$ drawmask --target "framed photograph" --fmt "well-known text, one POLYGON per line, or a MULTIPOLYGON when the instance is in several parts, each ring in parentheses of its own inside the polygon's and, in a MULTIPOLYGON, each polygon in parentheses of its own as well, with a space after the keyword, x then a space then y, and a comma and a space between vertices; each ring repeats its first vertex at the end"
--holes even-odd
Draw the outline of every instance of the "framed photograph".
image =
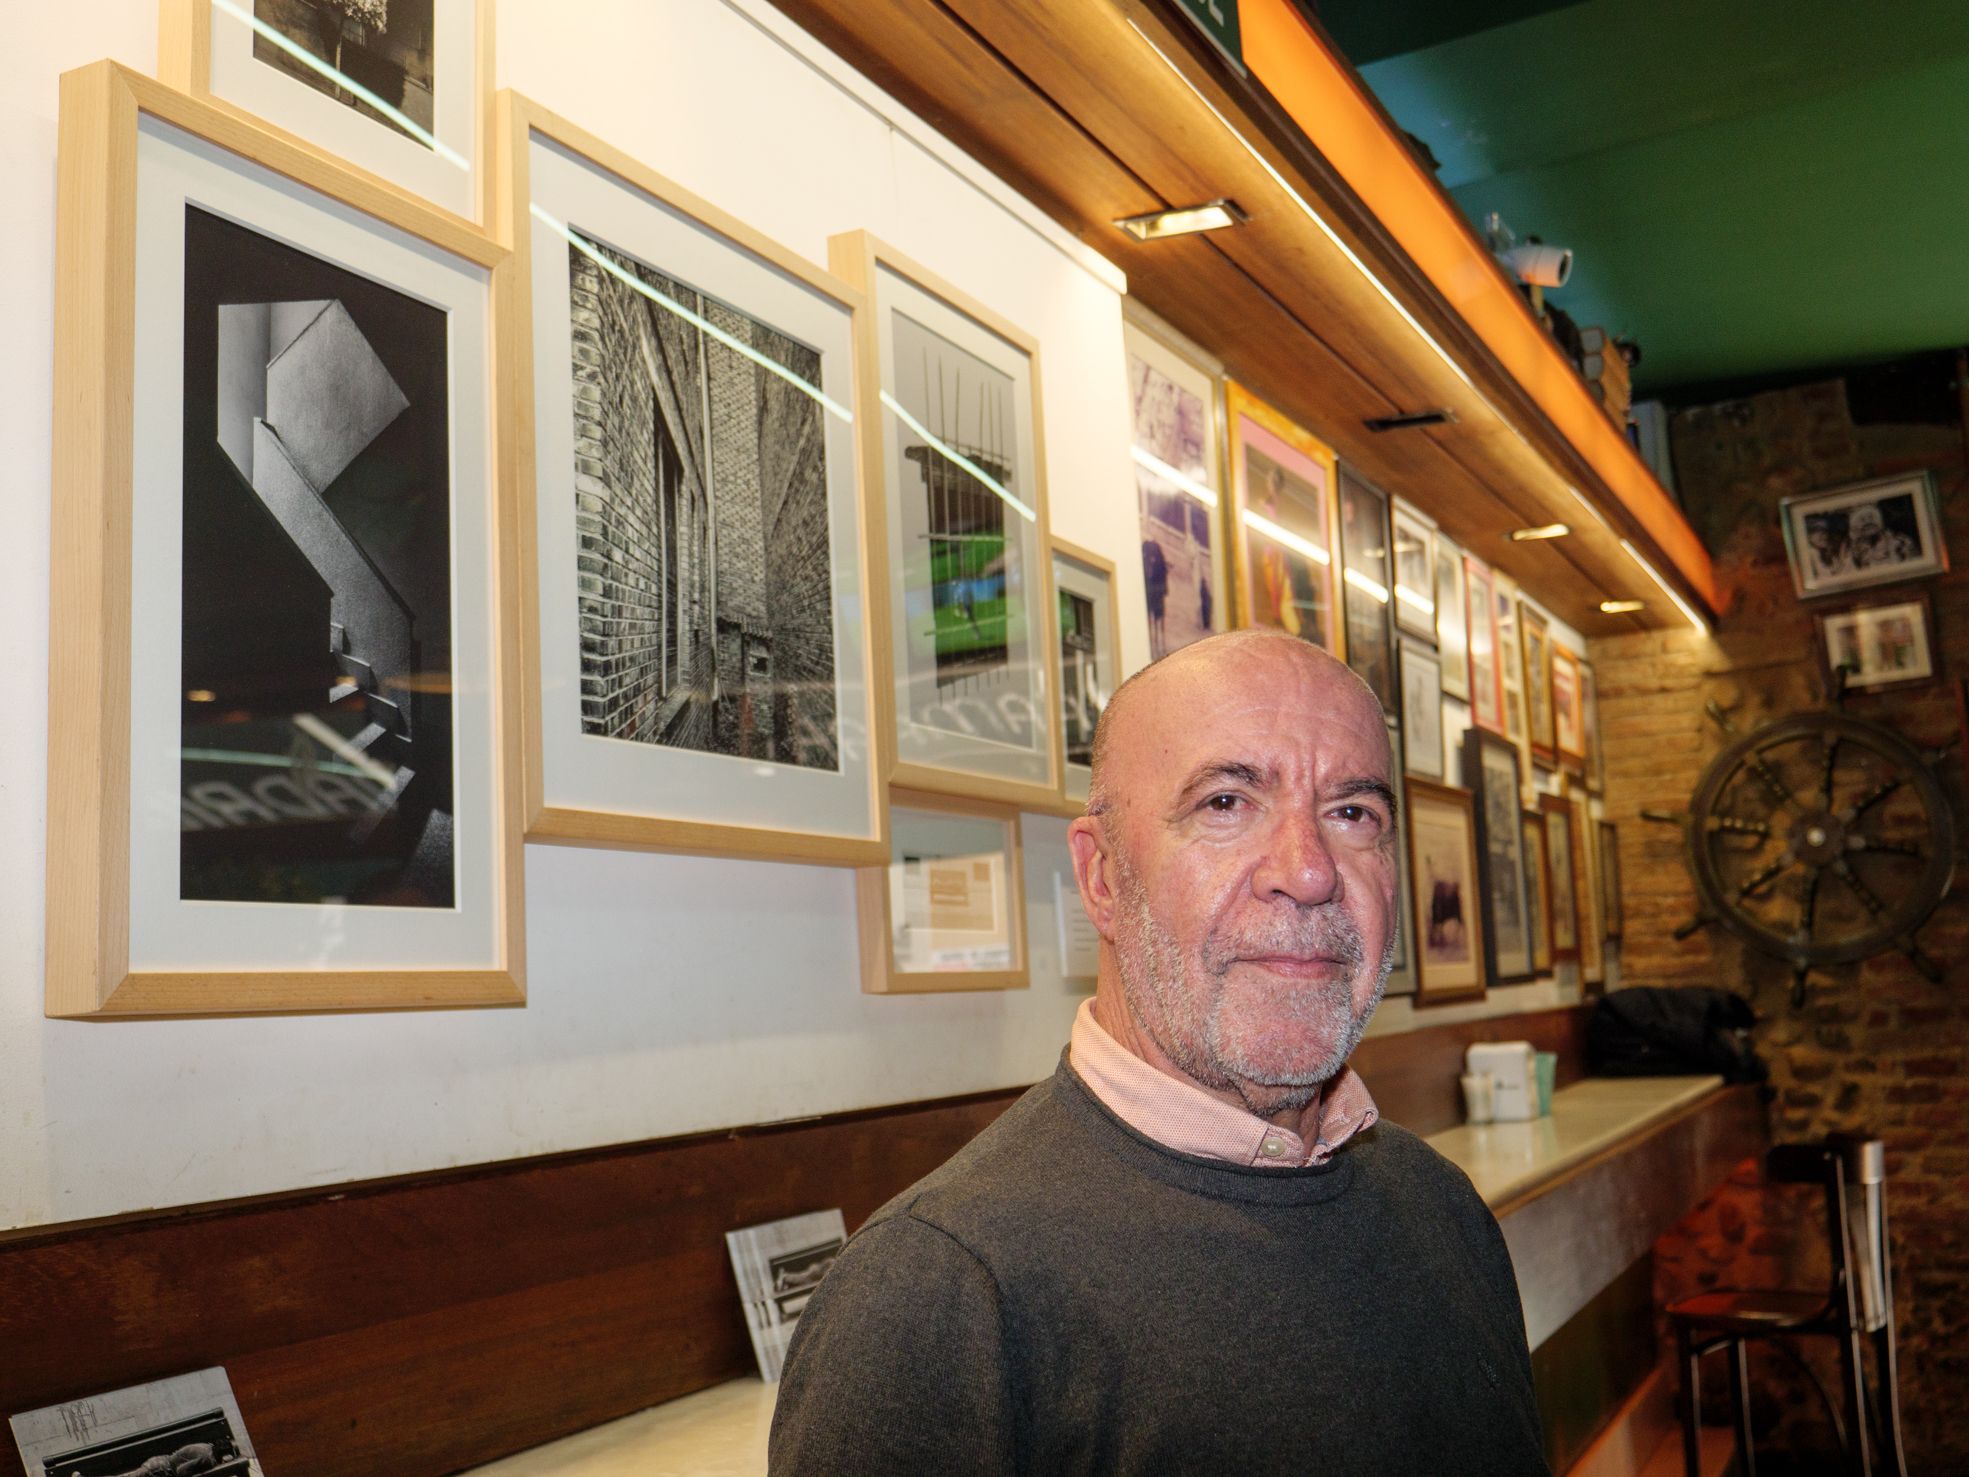
MULTIPOLYGON (((1398 841, 1396 848, 1397 889, 1395 919, 1395 947, 1384 993, 1388 996, 1413 995, 1417 988, 1416 956, 1412 944, 1414 912, 1410 864, 1405 845, 1398 841)), ((1395 793, 1397 815, 1405 827, 1408 805, 1403 765, 1391 764, 1391 783, 1395 793)), ((1392 755, 1401 755, 1404 739, 1401 725, 1390 717, 1387 721, 1392 755)))
POLYGON ((1439 534, 1435 538, 1436 606, 1436 635, 1445 695, 1467 702, 1471 701, 1470 661, 1467 592, 1463 551, 1439 534))
POLYGON ((1518 750, 1524 796, 1528 801, 1537 791, 1530 746, 1529 719, 1524 677, 1522 644, 1519 627, 1519 589, 1516 583, 1500 571, 1493 570, 1493 605, 1503 705, 1505 735, 1518 750))
POLYGON ((1495 985, 1530 979, 1534 974, 1532 934, 1526 897, 1526 871, 1521 818, 1521 786, 1516 749, 1501 736, 1474 726, 1465 731, 1462 759, 1465 783, 1472 793, 1483 884, 1481 895, 1488 979, 1495 985))
POLYGON ((1442 780, 1445 774, 1442 669, 1435 650, 1404 636, 1399 643, 1403 750, 1402 758, 1405 771, 1433 780, 1442 780))
POLYGON ((1499 735, 1506 734, 1503 684, 1496 625, 1495 586, 1489 566, 1466 553, 1467 620, 1472 722, 1499 735))
POLYGON ((1056 698, 1049 688, 1054 643, 1050 543, 1044 471, 1039 354, 1037 340, 933 273, 863 231, 829 239, 831 267, 870 298, 861 355, 864 463, 888 579, 870 582, 870 613, 877 611, 893 667, 891 694, 879 706, 891 781, 898 787, 1045 808, 1058 806, 1061 790, 1056 698))
POLYGON ((1061 720, 1066 798, 1078 806, 1088 799, 1094 731, 1103 710, 1120 680, 1118 646, 1119 618, 1113 562, 1057 538, 1053 540, 1053 578, 1058 608, 1056 621, 1059 637, 1061 720))
POLYGON ((1428 1004, 1482 998, 1486 987, 1486 952, 1483 938, 1480 865, 1475 834, 1473 799, 1471 792, 1413 778, 1408 781, 1410 874, 1413 890, 1418 979, 1417 1004, 1428 1004))
POLYGON ((473 224, 486 218, 494 33, 491 0, 162 0, 159 38, 159 77, 175 88, 333 157, 366 178, 473 224))
POLYGON ((1134 464, 1151 661, 1225 627, 1228 585, 1217 511, 1221 502, 1219 392, 1216 376, 1131 319, 1124 321, 1134 464))
POLYGON ((1584 767, 1585 733, 1581 665, 1578 655, 1556 641, 1550 644, 1551 688, 1557 751, 1560 761, 1576 770, 1584 767))
POLYGON ((1924 594, 1910 600, 1817 614, 1821 659, 1830 692, 1836 689, 1842 677, 1846 691, 1867 691, 1934 681, 1938 674, 1931 599, 1924 594))
POLYGON ((47 1006, 50 1015, 213 1013, 522 1003, 520 773, 504 716, 514 612, 494 503, 490 316, 507 255, 481 234, 374 190, 305 150, 108 62, 63 77, 57 326, 52 683, 69 698, 50 709, 47 1006))
POLYGON ((1346 656, 1335 592, 1334 534, 1336 462, 1332 451, 1309 433, 1232 382, 1226 388, 1229 433, 1232 549, 1237 569, 1238 625, 1284 630, 1342 657, 1346 656))
POLYGON ((1807 598, 1945 573, 1949 564, 1932 473, 1920 471, 1787 498, 1780 503, 1780 515, 1795 589, 1800 597, 1807 598))
POLYGON ((9 1420, 24 1471, 32 1477, 120 1477, 124 1474, 194 1472, 213 1477, 260 1477, 262 1470, 225 1370, 216 1367, 17 1414, 9 1420))
POLYGON ((725 1239, 761 1379, 769 1384, 778 1382, 801 1313, 844 1246, 847 1235, 842 1210, 833 1208, 725 1232, 725 1239))
POLYGON ((846 865, 873 865, 886 857, 886 787, 874 738, 882 689, 869 603, 882 580, 858 477, 854 419, 857 292, 534 103, 508 91, 498 103, 501 218, 522 290, 501 300, 500 364, 507 494, 518 535, 526 632, 522 706, 530 838, 846 865))
POLYGON ((1368 684, 1386 711, 1395 708, 1396 691, 1390 615, 1391 587, 1388 498, 1348 468, 1339 468, 1340 543, 1343 572, 1342 590, 1348 663, 1368 684))
POLYGON ((857 871, 857 907, 864 992, 879 994, 1026 988, 1028 979, 1019 816, 1016 810, 939 796, 897 794, 891 811, 890 858, 886 865, 857 871))
POLYGON ((1433 521, 1396 497, 1391 504, 1392 545, 1394 576, 1394 617, 1399 629, 1433 644, 1437 641, 1435 553, 1436 528, 1433 521))
POLYGON ((1573 866, 1573 891, 1577 903, 1580 976, 1584 986, 1600 986, 1605 980, 1603 901, 1600 876, 1600 845, 1584 789, 1573 788, 1564 797, 1569 812, 1568 827, 1573 866))
POLYGON ((1574 847, 1572 843, 1571 810, 1564 796, 1543 793, 1539 799, 1539 811, 1544 825, 1547 872, 1549 880, 1551 952, 1554 963, 1578 960, 1580 952, 1580 924, 1579 901, 1575 886, 1574 847))
POLYGON ((1612 822, 1600 821, 1597 825, 1600 860, 1600 872, 1604 937, 1618 941, 1623 935, 1621 877, 1617 828, 1612 822))
POLYGON ((1534 974, 1541 976, 1549 975, 1554 965, 1552 927, 1552 881, 1547 854, 1545 818, 1537 808, 1521 811, 1521 825, 1524 841, 1527 911, 1529 920, 1534 974))
POLYGON ((1548 618, 1527 601, 1521 601, 1519 617, 1523 650, 1529 745, 1533 761, 1538 767, 1555 769, 1558 761, 1556 716, 1553 693, 1552 648, 1548 618))

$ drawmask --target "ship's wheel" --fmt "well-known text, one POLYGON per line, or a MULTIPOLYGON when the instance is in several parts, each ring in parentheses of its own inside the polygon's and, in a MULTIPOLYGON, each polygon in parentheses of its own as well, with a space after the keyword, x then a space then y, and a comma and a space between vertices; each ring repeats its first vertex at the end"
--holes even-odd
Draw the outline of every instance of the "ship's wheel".
POLYGON ((1793 1004, 1802 1003, 1808 974, 1815 967, 1853 962, 1899 948, 1927 978, 1940 983, 1943 966, 1920 949, 1915 935, 1951 888, 1956 839, 1954 817, 1933 767, 1948 751, 1919 748, 1891 728, 1834 710, 1794 714, 1741 736, 1717 703, 1706 710, 1730 740, 1701 777, 1685 815, 1644 810, 1643 818, 1682 826, 1699 914, 1675 931, 1679 940, 1706 926, 1721 926, 1760 952, 1787 962, 1793 971, 1793 1004))

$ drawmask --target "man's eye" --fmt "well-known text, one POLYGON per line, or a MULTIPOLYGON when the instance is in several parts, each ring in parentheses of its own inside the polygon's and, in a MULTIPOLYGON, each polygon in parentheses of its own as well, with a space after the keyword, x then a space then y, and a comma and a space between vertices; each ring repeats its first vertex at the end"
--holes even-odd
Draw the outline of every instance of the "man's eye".
POLYGON ((1333 813, 1337 819, 1350 824, 1356 824, 1379 819, 1376 814, 1370 807, 1358 805, 1348 805, 1337 808, 1333 813))
POLYGON ((1235 794, 1221 793, 1209 797, 1205 802, 1205 809, 1220 813, 1228 813, 1240 807, 1243 802, 1242 797, 1235 794))

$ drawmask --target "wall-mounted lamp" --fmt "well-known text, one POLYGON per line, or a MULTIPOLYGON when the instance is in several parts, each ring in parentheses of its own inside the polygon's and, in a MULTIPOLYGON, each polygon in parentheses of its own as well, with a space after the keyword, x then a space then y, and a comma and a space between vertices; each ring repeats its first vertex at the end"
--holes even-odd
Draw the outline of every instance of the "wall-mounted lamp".
POLYGON ((1231 200, 1219 199, 1205 203, 1118 219, 1114 223, 1138 241, 1144 242, 1180 235, 1241 225, 1248 219, 1247 214, 1231 200))
POLYGON ((1635 613, 1646 609, 1645 602, 1634 599, 1610 599, 1599 602, 1598 608, 1602 613, 1613 615, 1635 613))
POLYGON ((1549 540, 1567 536, 1571 531, 1569 526, 1561 521, 1539 526, 1522 528, 1510 531, 1507 537, 1514 542, 1525 542, 1549 540))

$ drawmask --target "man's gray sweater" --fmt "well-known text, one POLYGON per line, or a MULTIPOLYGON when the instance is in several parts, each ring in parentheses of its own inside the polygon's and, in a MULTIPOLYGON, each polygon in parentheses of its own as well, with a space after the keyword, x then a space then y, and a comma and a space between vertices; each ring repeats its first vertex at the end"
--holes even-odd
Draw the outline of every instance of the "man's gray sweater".
POLYGON ((1318 1169, 1252 1169, 1176 1153, 1131 1130, 1097 1100, 1063 1063, 952 1160, 876 1213, 850 1241, 803 1312, 787 1361, 772 1430, 771 1472, 826 1477, 1090 1473, 1531 1474, 1546 1473, 1518 1291, 1498 1226, 1464 1175, 1407 1131, 1384 1123, 1358 1135, 1318 1169))

